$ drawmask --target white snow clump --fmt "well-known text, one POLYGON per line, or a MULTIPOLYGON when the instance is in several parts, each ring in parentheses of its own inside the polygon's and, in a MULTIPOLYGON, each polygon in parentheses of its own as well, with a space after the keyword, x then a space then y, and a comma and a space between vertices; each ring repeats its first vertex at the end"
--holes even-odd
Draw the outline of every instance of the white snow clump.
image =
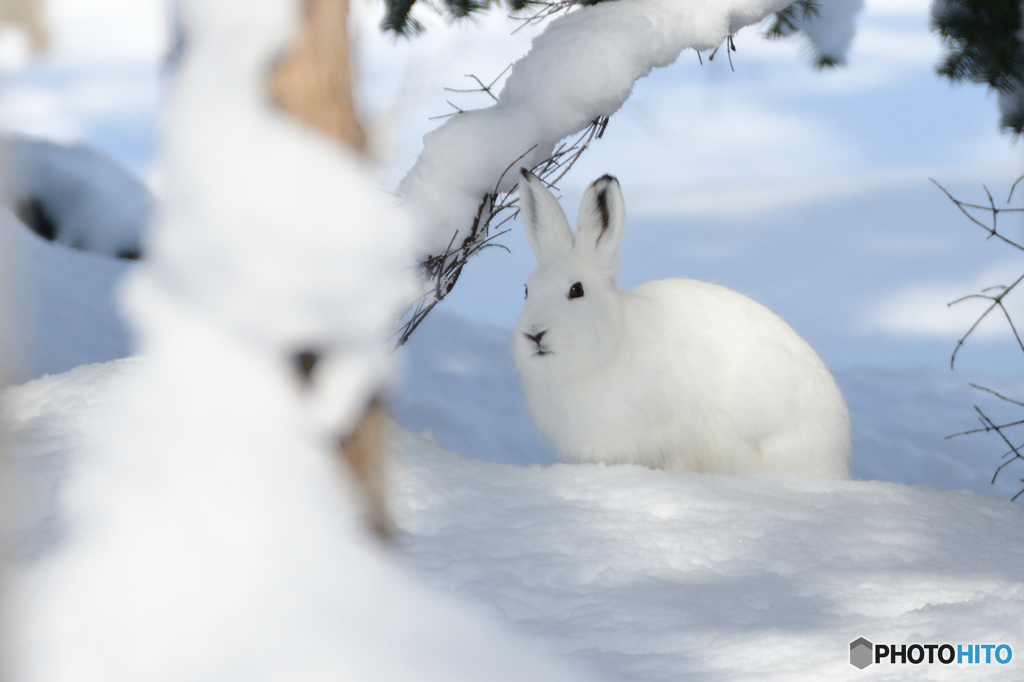
POLYGON ((42 236, 70 247, 113 257, 138 258, 141 254, 142 233, 150 217, 154 201, 149 191, 142 182, 107 156, 84 145, 65 145, 13 135, 0 136, 0 158, 3 164, 2 202, 16 212, 20 219, 42 236))
MULTIPOLYGON (((594 118, 613 115, 629 97, 635 82, 655 69, 673 63, 684 49, 708 50, 715 47, 743 27, 757 23, 790 5, 793 0, 618 0, 577 9, 552 21, 534 40, 530 51, 515 64, 495 105, 457 115, 424 137, 424 149, 399 186, 399 195, 428 223, 426 253, 441 254, 459 231, 467 229, 484 194, 493 190, 501 174, 514 163, 499 189, 508 190, 518 179, 518 167, 531 168, 549 156, 557 142, 585 128, 594 118)), ((821 52, 840 62, 853 34, 852 20, 862 4, 861 0, 820 0, 821 18, 807 24, 806 31, 821 52)))

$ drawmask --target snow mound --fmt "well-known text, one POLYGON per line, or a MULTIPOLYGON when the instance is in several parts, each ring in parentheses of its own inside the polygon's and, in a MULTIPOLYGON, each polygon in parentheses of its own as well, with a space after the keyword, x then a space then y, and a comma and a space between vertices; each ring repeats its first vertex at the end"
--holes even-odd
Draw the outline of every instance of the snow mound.
MULTIPOLYGON (((480 602, 524 632, 541 637, 549 650, 582 664, 601 680, 818 680, 850 678, 849 643, 862 636, 876 643, 1008 643, 1016 653, 1024 650, 1024 511, 1007 502, 965 491, 946 492, 882 482, 829 481, 765 475, 738 477, 655 471, 633 466, 567 465, 521 467, 481 462, 444 452, 429 441, 406 434, 397 486, 397 515, 408 559, 436 584, 480 602)), ((880 679, 961 679, 958 665, 879 666, 868 672, 880 679)), ((982 679, 1007 679, 1020 673, 1016 656, 1009 665, 972 666, 971 674, 982 679)))
POLYGON ((119 258, 138 259, 142 253, 142 236, 155 202, 143 183, 108 157, 84 145, 65 145, 18 136, 3 136, 0 140, 0 157, 3 161, 3 203, 11 208, 26 225, 45 238, 76 249, 119 258))

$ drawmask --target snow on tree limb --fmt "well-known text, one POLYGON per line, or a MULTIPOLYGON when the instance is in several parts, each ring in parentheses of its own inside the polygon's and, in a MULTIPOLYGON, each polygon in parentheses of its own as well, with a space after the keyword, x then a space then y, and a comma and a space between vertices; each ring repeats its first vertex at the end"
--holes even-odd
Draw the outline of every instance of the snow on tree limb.
POLYGON ((864 8, 864 0, 830 0, 823 2, 816 0, 799 0, 784 11, 785 16, 780 18, 770 32, 768 37, 786 37, 801 32, 806 37, 812 60, 817 67, 825 68, 845 64, 846 56, 855 35, 855 18, 864 8))
MULTIPOLYGON (((495 105, 455 116, 424 137, 424 150, 399 186, 399 194, 427 226, 425 253, 438 254, 469 228, 481 201, 511 164, 529 168, 549 157, 557 142, 584 129, 599 117, 614 114, 630 95, 635 82, 656 68, 672 64, 684 49, 710 50, 743 27, 757 23, 792 4, 792 0, 623 0, 580 8, 554 20, 534 40, 530 51, 515 64, 495 105)), ((862 0, 831 0, 822 4, 821 26, 834 22, 850 24, 862 0)), ((821 51, 840 61, 841 40, 833 40, 821 51)), ((519 173, 508 172, 499 190, 511 189, 519 173)), ((834 34, 819 30, 822 42, 834 34)))

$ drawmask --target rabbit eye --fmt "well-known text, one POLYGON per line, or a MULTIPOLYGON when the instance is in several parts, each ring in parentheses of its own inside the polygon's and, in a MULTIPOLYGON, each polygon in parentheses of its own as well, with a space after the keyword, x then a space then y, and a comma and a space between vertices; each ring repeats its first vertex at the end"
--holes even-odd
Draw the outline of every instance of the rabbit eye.
POLYGON ((524 298, 528 298, 528 286, 526 285, 524 285, 524 298))
POLYGON ((584 296, 584 291, 581 283, 576 281, 571 287, 568 294, 569 299, 579 298, 584 296))

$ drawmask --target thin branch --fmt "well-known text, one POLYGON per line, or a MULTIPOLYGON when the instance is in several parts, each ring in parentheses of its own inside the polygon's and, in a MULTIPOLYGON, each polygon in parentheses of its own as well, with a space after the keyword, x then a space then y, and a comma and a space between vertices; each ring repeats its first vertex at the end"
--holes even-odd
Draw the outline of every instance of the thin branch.
POLYGON ((446 114, 429 117, 428 116, 428 120, 434 120, 446 118, 456 115, 465 113, 465 111, 454 104, 450 101, 446 99, 446 103, 453 107, 456 110, 446 114))
POLYGON ((558 13, 567 12, 574 7, 583 3, 578 0, 561 0, 554 2, 536 1, 527 3, 532 7, 537 8, 533 13, 520 17, 509 15, 514 20, 522 22, 521 25, 511 33, 514 34, 528 26, 540 23, 552 16, 558 13))
MULTIPOLYGON (((1007 196, 1006 207, 997 207, 989 187, 983 185, 988 205, 970 204, 956 199, 937 181, 930 179, 957 207, 971 222, 985 230, 987 239, 994 237, 1015 248, 1024 251, 1024 246, 1000 233, 998 219, 1001 213, 1024 213, 1024 209, 1009 206, 1017 187, 1024 179, 1023 174, 1013 184, 1007 196), (983 212, 990 216, 990 224, 986 224, 972 214, 971 210, 983 212)), ((1002 313, 1023 355, 1024 342, 1004 301, 1024 280, 1024 273, 1011 284, 986 287, 980 293, 967 295, 949 303, 949 307, 970 299, 983 299, 991 303, 958 341, 951 355, 950 364, 952 370, 959 351, 984 319, 997 307, 1002 313)), ((994 471, 990 484, 995 484, 1000 473, 1010 464, 1019 460, 1024 461, 1023 445, 1015 445, 1008 434, 1010 429, 1024 425, 1024 418, 997 424, 975 404, 974 408, 981 424, 980 428, 971 429, 946 437, 950 438, 971 434, 995 432, 1009 449, 1002 456, 1003 461, 994 471)), ((996 391, 972 383, 971 386, 1019 408, 1024 408, 1024 402, 1012 399, 996 391)), ((1011 498, 1014 502, 1024 494, 1024 486, 1011 498)))
MULTIPOLYGON (((464 234, 457 231, 442 253, 427 257, 420 265, 420 272, 426 285, 420 297, 402 317, 392 335, 397 346, 403 345, 436 305, 452 291, 469 259, 486 249, 494 246, 509 250, 493 240, 509 232, 503 226, 519 214, 518 183, 507 189, 502 188, 508 174, 521 166, 521 161, 537 148, 534 144, 510 163, 499 176, 492 189, 483 195, 469 229, 464 234)), ((550 187, 554 188, 587 149, 594 139, 599 139, 607 129, 608 117, 602 116, 596 119, 572 140, 559 144, 549 157, 536 164, 531 170, 550 187)))
POLYGON ((962 202, 951 195, 942 185, 932 178, 929 178, 958 208, 969 220, 983 229, 989 234, 989 238, 997 237, 1004 242, 1024 252, 1024 246, 1013 241, 998 232, 996 221, 998 214, 1004 212, 1024 212, 1024 208, 995 208, 991 195, 985 187, 991 206, 984 206, 962 202), (968 212, 968 208, 992 212, 993 220, 991 227, 981 222, 968 212))
POLYGON ((991 389, 973 383, 969 383, 971 387, 991 394, 1002 400, 1019 406, 1024 407, 1024 402, 1020 402, 1007 397, 991 389))
MULTIPOLYGON (((1024 460, 1018 447, 1013 445, 1012 443, 1002 431, 1004 427, 995 425, 979 408, 975 407, 981 418, 991 429, 996 432, 1010 449, 1015 456, 1005 462, 997 468, 991 481, 990 485, 994 484, 999 474, 1005 466, 1018 459, 1024 460)), ((1015 500, 1021 493, 1018 493, 1013 499, 1015 500)))
POLYGON ((492 89, 503 76, 514 66, 511 63, 488 84, 483 83, 481 79, 474 74, 465 74, 464 77, 473 79, 479 86, 478 88, 464 89, 457 89, 447 87, 443 88, 445 91, 459 93, 468 93, 483 92, 490 96, 494 101, 498 101, 498 97, 493 93, 492 89))
POLYGON ((1024 175, 1023 175, 1015 181, 1012 186, 1006 201, 1008 205, 1012 199, 1014 192, 1021 181, 1024 180, 1024 175))

